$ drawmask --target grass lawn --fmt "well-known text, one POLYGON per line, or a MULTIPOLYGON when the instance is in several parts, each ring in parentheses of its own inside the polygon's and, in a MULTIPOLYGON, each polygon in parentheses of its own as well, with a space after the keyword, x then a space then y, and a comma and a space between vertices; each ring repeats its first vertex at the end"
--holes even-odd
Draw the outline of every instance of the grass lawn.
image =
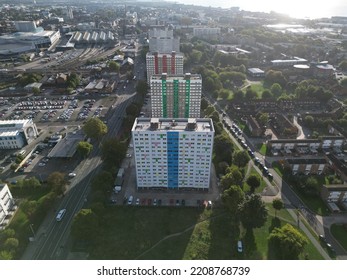
MULTIPOLYGON (((258 98, 261 98, 262 97, 262 93, 265 89, 262 82, 258 82, 260 83, 255 83, 251 84, 251 89, 256 92, 257 92, 258 98)), ((246 92, 248 87, 246 87, 243 89, 244 93, 246 92)))
MULTIPOLYGON (((132 207, 122 206, 107 209, 106 215, 101 218, 99 232, 94 243, 83 247, 74 247, 74 251, 89 251, 89 259, 150 259, 157 260, 184 259, 209 260, 228 259, 267 259, 267 240, 273 221, 271 213, 265 226, 260 229, 256 229, 253 234, 243 234, 239 226, 232 223, 231 215, 222 209, 215 208, 211 210, 201 208, 163 207, 132 207), (237 243, 241 235, 244 242, 245 251, 241 255, 237 251, 237 243)), ((320 255, 308 245, 307 250, 310 259, 321 259, 320 255)), ((285 210, 280 210, 277 216, 286 220, 290 218, 285 210)))
POLYGON ((259 153, 265 156, 267 151, 267 145, 263 143, 260 147, 259 149, 259 153))
POLYGON ((333 224, 330 229, 332 234, 334 237, 346 251, 347 249, 347 225, 345 224, 333 224))

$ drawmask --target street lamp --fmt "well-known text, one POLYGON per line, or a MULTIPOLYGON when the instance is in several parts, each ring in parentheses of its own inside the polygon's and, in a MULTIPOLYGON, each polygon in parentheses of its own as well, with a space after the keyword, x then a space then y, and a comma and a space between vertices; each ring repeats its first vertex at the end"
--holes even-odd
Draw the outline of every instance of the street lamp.
POLYGON ((33 228, 33 224, 29 224, 31 230, 33 235, 34 240, 36 236, 35 235, 34 229, 33 228))

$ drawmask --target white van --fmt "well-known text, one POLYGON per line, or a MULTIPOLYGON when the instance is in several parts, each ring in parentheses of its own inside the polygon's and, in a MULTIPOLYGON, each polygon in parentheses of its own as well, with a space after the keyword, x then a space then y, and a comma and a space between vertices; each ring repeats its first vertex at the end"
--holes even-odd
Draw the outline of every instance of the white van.
POLYGON ((66 209, 61 209, 58 213, 56 217, 56 219, 58 222, 62 220, 66 212, 66 209))
POLYGON ((130 196, 128 200, 128 205, 131 205, 133 201, 133 196, 130 196))
POLYGON ((19 155, 23 156, 26 152, 25 150, 20 150, 22 151, 18 152, 18 156, 19 155))

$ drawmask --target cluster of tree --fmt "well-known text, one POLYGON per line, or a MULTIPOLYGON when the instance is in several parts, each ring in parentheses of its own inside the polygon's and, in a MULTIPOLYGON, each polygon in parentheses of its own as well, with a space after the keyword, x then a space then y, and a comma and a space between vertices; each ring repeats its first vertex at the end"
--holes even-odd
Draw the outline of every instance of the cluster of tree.
POLYGON ((138 94, 143 98, 147 95, 148 91, 148 85, 146 80, 139 80, 136 85, 136 90, 137 94, 138 94))
POLYGON ((304 124, 304 125, 313 130, 315 129, 328 131, 329 125, 336 125, 344 131, 347 131, 347 114, 344 114, 341 118, 333 120, 334 119, 328 118, 324 118, 310 115, 306 115, 302 120, 304 124))
POLYGON ((19 84, 24 87, 25 86, 32 83, 39 82, 42 78, 43 77, 39 74, 35 73, 26 73, 22 74, 19 80, 19 84))
POLYGON ((72 89, 76 89, 79 85, 80 84, 80 80, 79 76, 75 73, 72 73, 68 76, 67 81, 67 87, 72 89))
POLYGON ((41 187, 42 186, 40 181, 35 177, 29 177, 31 178, 23 179, 18 179, 16 184, 11 187, 12 188, 16 191, 20 191, 20 190, 24 191, 33 190, 41 187))
POLYGON ((110 61, 108 64, 108 69, 113 72, 119 73, 120 67, 120 65, 115 61, 110 61))
POLYGON ((15 256, 19 246, 19 241, 16 237, 15 231, 9 228, 2 231, 0 231, 0 260, 10 260, 14 259, 15 256))

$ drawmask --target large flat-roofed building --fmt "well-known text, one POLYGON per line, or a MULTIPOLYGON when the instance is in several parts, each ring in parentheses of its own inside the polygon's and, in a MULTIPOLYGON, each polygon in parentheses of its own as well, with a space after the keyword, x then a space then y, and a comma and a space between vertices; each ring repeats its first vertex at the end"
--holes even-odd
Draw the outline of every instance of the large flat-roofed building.
POLYGON ((200 116, 201 99, 202 91, 202 79, 200 74, 193 74, 187 73, 184 75, 168 75, 164 73, 161 75, 152 75, 150 80, 152 117, 169 118, 199 118, 200 116))
POLYGON ((31 51, 35 51, 37 49, 42 48, 46 48, 54 44, 59 40, 60 36, 60 31, 45 31, 41 28, 39 29, 42 31, 36 32, 17 32, 12 34, 8 34, 0 36, 0 55, 6 56, 7 55, 14 55, 31 51))
POLYGON ((221 34, 221 28, 217 27, 195 27, 193 30, 193 35, 194 37, 212 39, 217 39, 219 34, 221 34))
POLYGON ((21 148, 34 140, 38 136, 38 132, 36 126, 32 120, 33 119, 28 119, 24 120, 6 120, 0 121, 0 149, 17 149, 21 148))
POLYGON ((180 38, 174 38, 173 32, 174 31, 167 28, 163 29, 159 28, 156 28, 149 30, 149 51, 152 52, 166 53, 170 53, 173 51, 179 52, 180 50, 180 38))
POLYGON ((9 189, 7 184, 0 184, 0 225, 3 224, 4 221, 9 214, 10 211, 14 205, 14 201, 11 193, 9 189))
POLYGON ((210 173, 211 169, 214 132, 213 123, 211 119, 177 119, 173 120, 169 119, 153 118, 137 118, 132 129, 132 141, 133 141, 136 169, 137 189, 144 189, 193 190, 208 190, 210 183, 210 173))
POLYGON ((156 52, 152 53, 147 53, 146 57, 147 79, 148 84, 150 83, 150 79, 152 75, 166 73, 170 75, 183 75, 183 63, 184 57, 182 53, 178 53, 174 52, 168 53, 160 53, 156 52))

